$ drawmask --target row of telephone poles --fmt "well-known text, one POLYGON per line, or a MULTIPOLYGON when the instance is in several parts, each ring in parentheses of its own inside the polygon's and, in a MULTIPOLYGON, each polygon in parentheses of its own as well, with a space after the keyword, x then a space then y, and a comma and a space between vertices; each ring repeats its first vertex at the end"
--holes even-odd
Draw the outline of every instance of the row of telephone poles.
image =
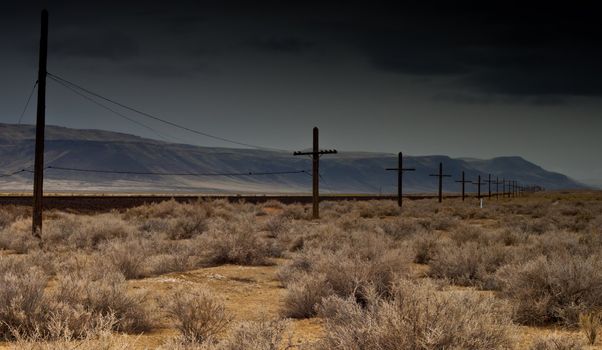
MULTIPOLYGON (((480 173, 477 177, 477 181, 466 180, 464 171, 462 171, 460 180, 454 181, 461 184, 461 197, 463 202, 466 197, 465 184, 471 184, 476 186, 477 192, 477 200, 485 197, 481 191, 481 187, 487 184, 488 188, 487 196, 490 200, 494 194, 497 200, 501 197, 518 197, 528 193, 539 191, 543 188, 536 186, 531 186, 521 185, 517 180, 510 180, 502 179, 501 182, 497 176, 494 182, 491 174, 488 174, 487 180, 482 180, 480 173), (496 185, 495 192, 492 192, 492 184, 496 185), (502 191, 500 194, 499 187, 500 183, 502 186, 502 191)), ((401 152, 398 155, 398 159, 399 166, 396 168, 388 168, 385 170, 394 170, 398 171, 398 205, 402 207, 402 194, 403 190, 402 173, 405 171, 414 171, 414 168, 402 168, 403 156, 401 152)), ((438 202, 441 203, 443 199, 443 179, 453 175, 443 173, 443 164, 441 161, 438 168, 439 170, 437 174, 430 174, 429 176, 438 178, 438 202)))
MULTIPOLYGON (((38 91, 36 125, 33 202, 32 227, 33 235, 40 238, 42 230, 44 159, 45 104, 47 69, 48 23, 48 10, 43 10, 41 14, 41 25, 38 74, 38 91)), ((319 128, 313 127, 313 147, 311 151, 300 151, 292 153, 296 156, 309 155, 312 159, 312 195, 313 199, 312 214, 314 219, 319 218, 319 160, 321 156, 338 153, 335 149, 320 150, 319 145, 319 128)), ((465 199, 465 183, 475 184, 478 189, 478 198, 481 198, 481 186, 485 183, 489 183, 489 198, 492 194, 491 183, 496 185, 495 197, 499 199, 499 183, 503 185, 502 196, 517 196, 525 192, 532 191, 533 187, 520 186, 516 181, 505 180, 492 182, 490 174, 487 181, 481 182, 480 174, 476 183, 465 180, 464 172, 462 172, 462 179, 458 181, 462 183, 462 199, 465 199), (505 192, 507 184, 509 191, 505 192)), ((402 207, 403 191, 403 173, 417 170, 413 168, 403 168, 403 155, 399 152, 398 159, 398 166, 394 168, 389 168, 385 170, 397 171, 398 189, 397 193, 398 205, 402 207)), ((443 172, 443 164, 439 163, 439 173, 430 175, 438 178, 438 201, 442 203, 443 193, 443 178, 452 176, 443 172)))
MULTIPOLYGON (((491 198, 494 193, 497 200, 500 196, 499 185, 502 184, 502 197, 517 197, 529 192, 534 192, 540 189, 539 187, 521 185, 515 180, 510 180, 502 179, 501 182, 497 176, 494 182, 490 173, 486 180, 482 180, 481 175, 477 175, 477 182, 466 180, 464 171, 461 172, 461 180, 455 181, 462 184, 462 200, 464 201, 466 197, 465 184, 468 183, 476 186, 477 190, 477 200, 484 197, 481 193, 481 187, 487 184, 488 188, 487 198, 491 198), (495 192, 492 192, 491 184, 495 184, 496 188, 495 192), (508 188, 506 192, 506 184, 508 188)), ((313 127, 313 147, 311 151, 297 151, 292 154, 295 156, 308 155, 312 157, 312 216, 315 220, 319 218, 319 161, 321 156, 329 154, 337 154, 337 150, 333 149, 321 150, 319 147, 319 128, 313 127)), ((403 155, 400 151, 398 154, 398 165, 394 168, 387 168, 384 170, 397 172, 397 202, 399 207, 402 207, 403 199, 403 173, 417 170, 414 168, 405 168, 403 165, 403 155)), ((441 203, 443 199, 443 179, 453 175, 443 173, 443 163, 440 161, 437 174, 430 174, 429 176, 438 178, 438 202, 441 203)))

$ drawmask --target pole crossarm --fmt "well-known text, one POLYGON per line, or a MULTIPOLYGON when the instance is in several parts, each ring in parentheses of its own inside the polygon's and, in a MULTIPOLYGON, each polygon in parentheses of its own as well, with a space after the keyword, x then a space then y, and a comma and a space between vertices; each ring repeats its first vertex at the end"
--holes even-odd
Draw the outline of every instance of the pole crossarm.
POLYGON ((481 197, 481 186, 485 185, 485 182, 481 181, 481 177, 482 176, 478 175, 478 180, 477 182, 473 182, 471 183, 477 186, 477 199, 480 199, 481 197))
POLYGON ((327 150, 320 150, 316 152, 308 152, 296 151, 292 154, 295 156, 306 155, 315 155, 320 156, 326 154, 336 154, 338 153, 337 150, 333 149, 329 149, 327 150))
POLYGON ((447 174, 443 174, 443 169, 442 162, 440 162, 439 165, 439 170, 438 174, 431 174, 428 176, 434 177, 438 177, 438 202, 441 203, 442 201, 442 181, 444 177, 451 177, 451 175, 447 174))
POLYGON ((398 179, 398 195, 397 193, 398 201, 398 205, 401 209, 402 205, 403 189, 403 172, 410 171, 414 171, 417 169, 413 168, 404 168, 403 165, 403 153, 399 151, 398 156, 398 167, 396 168, 387 168, 384 170, 391 171, 397 171, 398 179))
POLYGON ((320 177, 319 166, 319 160, 322 155, 331 154, 338 154, 337 150, 331 149, 319 150, 319 130, 316 126, 313 129, 313 144, 312 151, 297 151, 293 152, 293 156, 301 156, 310 155, 312 159, 312 215, 313 219, 319 219, 319 181, 320 177))
POLYGON ((462 171, 462 175, 461 180, 457 180, 454 182, 459 183, 463 184, 462 185, 462 199, 464 202, 465 198, 465 184, 467 183, 471 183, 471 181, 469 180, 465 180, 465 173, 466 172, 462 171))

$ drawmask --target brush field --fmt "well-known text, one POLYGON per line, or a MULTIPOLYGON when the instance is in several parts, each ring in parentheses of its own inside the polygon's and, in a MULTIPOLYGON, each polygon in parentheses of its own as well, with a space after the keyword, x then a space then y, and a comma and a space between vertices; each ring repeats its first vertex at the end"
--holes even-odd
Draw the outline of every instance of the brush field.
POLYGON ((42 241, 31 238, 31 215, 28 207, 6 205, 0 207, 0 349, 274 349, 403 349, 524 349, 529 350, 602 349, 602 192, 551 193, 510 199, 486 200, 481 210, 475 200, 448 199, 441 205, 432 200, 405 201, 401 213, 393 200, 321 202, 321 220, 310 221, 310 206, 270 201, 262 204, 230 203, 225 200, 178 202, 173 200, 110 212, 82 212, 46 211, 42 241))

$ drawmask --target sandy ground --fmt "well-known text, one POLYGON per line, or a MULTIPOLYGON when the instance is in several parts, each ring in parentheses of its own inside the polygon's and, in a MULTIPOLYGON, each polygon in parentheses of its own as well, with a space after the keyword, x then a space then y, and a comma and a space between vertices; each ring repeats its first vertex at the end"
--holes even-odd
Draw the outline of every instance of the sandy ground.
MULTIPOLYGON (((156 277, 127 281, 131 291, 147 290, 149 303, 155 303, 180 287, 205 288, 222 299, 235 321, 248 320, 273 319, 279 317, 280 311, 286 291, 278 280, 277 274, 279 267, 287 263, 287 259, 275 259, 272 266, 247 266, 225 265, 163 275, 156 277)), ((122 335, 133 342, 133 349, 153 349, 163 344, 170 338, 178 334, 171 323, 162 315, 155 315, 161 325, 149 333, 138 335, 122 335)), ((307 344, 314 342, 324 334, 323 322, 318 318, 299 320, 291 320, 286 337, 292 345, 307 344)), ((528 350, 534 338, 548 334, 557 333, 584 341, 586 337, 578 330, 570 330, 557 327, 537 327, 517 326, 518 350, 528 350)), ((411 270, 414 278, 422 278, 428 270, 428 266, 413 264, 411 270)), ((474 220, 469 223, 484 227, 495 227, 496 220, 474 220)), ((469 288, 450 286, 448 290, 464 289, 479 293, 493 293, 479 291, 469 288)), ((602 341, 598 340, 597 345, 584 347, 589 350, 602 349, 602 341)), ((280 210, 266 207, 264 211, 269 215, 275 214, 280 210)), ((11 349, 10 344, 0 342, 0 349, 11 349)), ((257 219, 266 220, 266 216, 257 219)))

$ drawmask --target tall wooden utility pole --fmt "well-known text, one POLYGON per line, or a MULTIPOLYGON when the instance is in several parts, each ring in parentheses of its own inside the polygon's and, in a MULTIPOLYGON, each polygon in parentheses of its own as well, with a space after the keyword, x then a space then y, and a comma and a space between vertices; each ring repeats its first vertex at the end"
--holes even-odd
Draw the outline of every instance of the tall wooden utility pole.
POLYGON ((33 203, 32 224, 32 232, 34 236, 40 238, 42 233, 43 190, 44 153, 45 127, 45 103, 47 64, 48 23, 48 11, 44 9, 41 14, 41 30, 39 54, 38 89, 35 150, 33 203))
POLYGON ((492 181, 491 177, 491 174, 488 174, 488 179, 483 181, 487 183, 488 183, 488 197, 490 200, 492 195, 491 188, 492 181))
POLYGON ((312 215, 313 219, 318 219, 319 217, 319 159, 321 155, 326 154, 335 154, 338 152, 335 150, 319 150, 319 131, 317 127, 313 127, 313 148, 312 152, 296 152, 292 153, 296 156, 303 155, 312 155, 312 192, 313 202, 312 215))
POLYGON ((397 189, 398 205, 401 209, 402 205, 403 187, 403 182, 402 175, 404 171, 414 171, 417 169, 413 168, 403 168, 403 156, 402 152, 398 152, 398 167, 396 168, 386 168, 387 171, 392 170, 397 171, 397 189))
POLYGON ((481 177, 482 176, 478 175, 478 180, 477 182, 473 182, 471 183, 477 186, 477 199, 481 199, 481 186, 482 186, 486 183, 481 181, 481 177))
POLYGON ((439 177, 438 178, 438 202, 441 203, 442 201, 442 181, 444 177, 451 177, 451 175, 447 175, 443 174, 442 162, 440 162, 439 165, 439 170, 438 174, 430 174, 429 176, 439 177))
POLYGON ((496 176, 496 182, 495 180, 496 188, 496 200, 499 200, 499 185, 501 182, 499 181, 499 177, 496 176))
POLYGON ((454 182, 461 183, 462 183, 462 201, 466 200, 465 199, 465 184, 472 182, 469 180, 465 180, 465 173, 466 172, 462 171, 462 175, 461 180, 458 180, 454 182))

